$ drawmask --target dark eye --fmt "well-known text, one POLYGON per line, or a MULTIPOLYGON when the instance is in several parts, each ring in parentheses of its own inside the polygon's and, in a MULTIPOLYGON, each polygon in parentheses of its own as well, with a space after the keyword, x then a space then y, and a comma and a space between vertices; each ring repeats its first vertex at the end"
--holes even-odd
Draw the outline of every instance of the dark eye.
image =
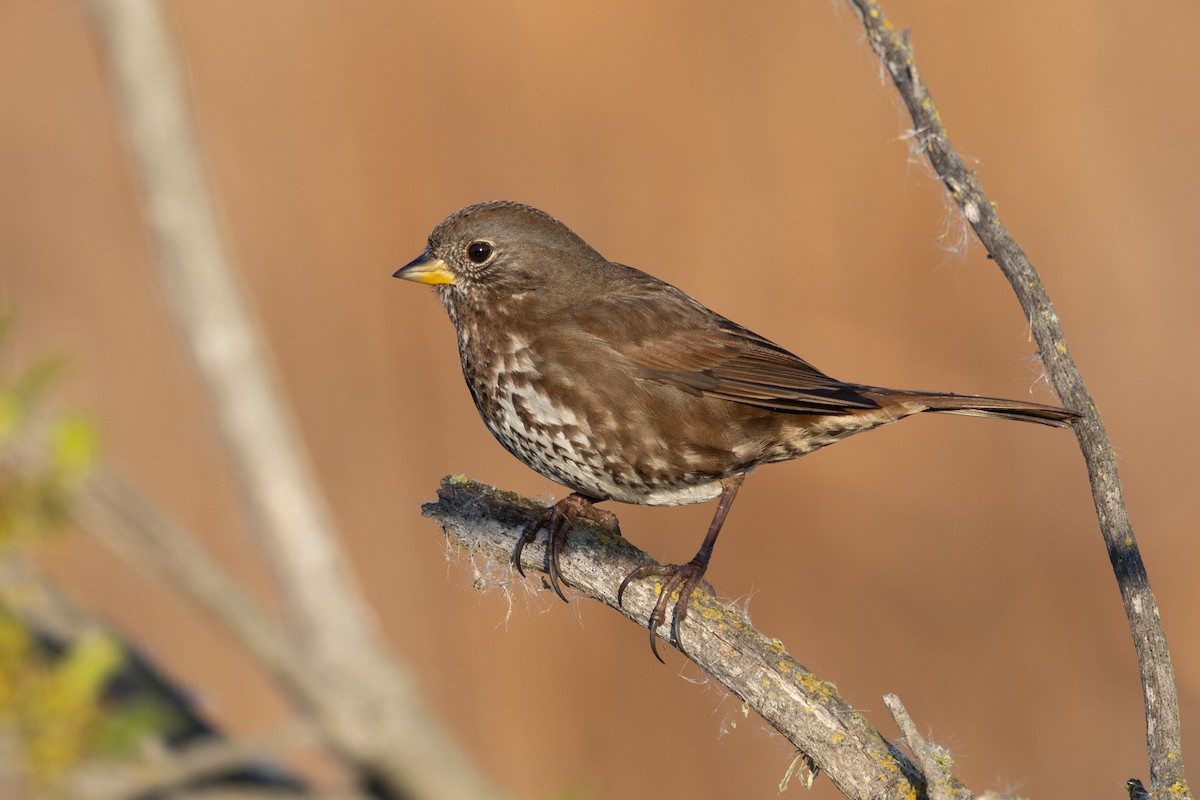
POLYGON ((477 264, 481 264, 487 261, 491 256, 493 252, 493 246, 489 243, 485 241, 475 241, 468 245, 467 250, 468 259, 477 264))

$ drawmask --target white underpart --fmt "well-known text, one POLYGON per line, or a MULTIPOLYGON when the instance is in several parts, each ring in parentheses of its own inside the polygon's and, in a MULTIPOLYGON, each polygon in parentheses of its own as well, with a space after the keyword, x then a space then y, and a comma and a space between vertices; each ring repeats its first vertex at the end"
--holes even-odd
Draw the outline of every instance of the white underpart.
MULTIPOLYGON (((654 506, 669 506, 688 505, 712 500, 719 496, 722 490, 721 484, 716 480, 705 484, 674 488, 668 488, 653 490, 646 494, 637 496, 637 499, 625 501, 654 506)), ((613 499, 622 500, 617 495, 613 499)))
POLYGON ((522 387, 515 391, 526 411, 534 416, 543 424, 549 426, 575 426, 588 427, 586 421, 581 422, 574 412, 564 406, 556 405, 550 397, 543 391, 529 387, 522 387))

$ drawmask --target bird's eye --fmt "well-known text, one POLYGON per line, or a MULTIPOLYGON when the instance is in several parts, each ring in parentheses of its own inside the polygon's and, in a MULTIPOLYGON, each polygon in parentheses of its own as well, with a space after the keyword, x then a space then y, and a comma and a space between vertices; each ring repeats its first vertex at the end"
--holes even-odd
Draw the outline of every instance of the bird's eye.
POLYGON ((469 259, 476 264, 482 264, 490 258, 493 252, 493 247, 491 243, 484 241, 476 241, 469 244, 466 251, 469 259))

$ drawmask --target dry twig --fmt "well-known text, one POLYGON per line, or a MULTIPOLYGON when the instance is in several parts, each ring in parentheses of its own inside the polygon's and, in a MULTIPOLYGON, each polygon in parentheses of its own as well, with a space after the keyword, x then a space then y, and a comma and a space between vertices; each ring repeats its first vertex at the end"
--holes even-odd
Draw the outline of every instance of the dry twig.
POLYGON ((928 742, 921 734, 897 695, 889 694, 884 696, 884 702, 901 732, 905 742, 925 776, 929 800, 969 800, 974 795, 950 772, 950 761, 947 753, 928 742))
MULTIPOLYGON (((301 709, 313 714, 328 743, 361 772, 401 793, 424 798, 494 797, 497 793, 476 770, 422 700, 414 681, 388 653, 372 614, 353 578, 301 445, 218 222, 188 102, 187 86, 164 5, 154 0, 90 0, 128 141, 159 272, 176 320, 208 393, 216 421, 238 480, 250 528, 258 534, 296 635, 268 631, 269 621, 250 631, 224 601, 214 606, 212 592, 195 594, 254 649, 260 636, 274 653, 273 667, 292 678, 284 683, 301 709)), ((130 494, 101 482, 95 510, 120 519, 130 494)), ((184 541, 172 525, 150 524, 142 531, 184 541)))
POLYGON ((1026 315, 1049 381, 1067 406, 1084 414, 1075 429, 1087 467, 1100 528, 1122 597, 1139 662, 1144 698, 1150 775, 1154 798, 1180 798, 1193 796, 1185 778, 1177 694, 1172 665, 1158 609, 1125 505, 1115 455, 1095 404, 1070 353, 1062 327, 1039 274, 1003 224, 974 172, 968 169, 951 144, 929 90, 918 70, 906 34, 899 34, 875 0, 849 0, 860 12, 869 42, 890 75, 912 119, 913 132, 923 152, 983 244, 1010 283, 1026 315))

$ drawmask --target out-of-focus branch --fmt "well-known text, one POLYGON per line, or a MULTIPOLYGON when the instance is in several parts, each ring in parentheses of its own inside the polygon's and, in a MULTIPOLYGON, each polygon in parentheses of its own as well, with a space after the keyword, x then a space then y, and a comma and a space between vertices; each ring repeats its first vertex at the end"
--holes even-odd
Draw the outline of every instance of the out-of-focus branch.
POLYGON ((906 35, 898 32, 875 0, 849 0, 860 13, 869 42, 890 75, 914 123, 913 132, 921 149, 987 250, 1008 279, 1026 315, 1049 381, 1067 406, 1084 415, 1075 427, 1089 474, 1093 497, 1106 548, 1120 589, 1139 662, 1144 700, 1150 773, 1154 798, 1180 798, 1193 796, 1185 778, 1177 693, 1172 665, 1157 606, 1125 505, 1115 455, 1098 411, 1067 346, 1063 329, 1038 272, 1003 224, 974 172, 968 169, 951 144, 929 90, 918 70, 906 35))
POLYGON ((140 191, 140 199, 153 246, 151 261, 182 339, 192 355, 236 478, 246 517, 276 577, 290 622, 303 646, 318 659, 332 661, 375 646, 374 622, 350 576, 321 492, 312 471, 218 219, 188 102, 187 86, 162 2, 151 0, 91 0, 140 191))
MULTIPOLYGON (((310 795, 276 765, 286 752, 314 743, 317 733, 310 724, 296 721, 282 730, 266 735, 230 740, 210 731, 193 706, 189 693, 176 687, 132 647, 122 643, 123 656, 115 674, 108 679, 110 688, 120 686, 115 696, 109 698, 110 713, 120 714, 120 707, 130 703, 164 707, 171 721, 169 731, 148 727, 135 753, 79 761, 55 784, 59 794, 78 800, 127 800, 162 793, 175 793, 184 786, 216 793, 252 791, 253 785, 276 800, 310 795)), ((65 653, 75 650, 83 641, 100 637, 119 641, 119 636, 73 603, 30 562, 13 550, 0 557, 0 603, 6 614, 12 614, 48 652, 65 653)), ((21 746, 0 747, 0 773, 19 775, 29 766, 7 761, 27 755, 21 746)), ((4 468, 19 468, 25 464, 15 461, 11 452, 3 461, 4 468)), ((339 800, 365 800, 365 796, 345 796, 339 800)))
POLYGON ((145 495, 108 470, 98 467, 78 490, 72 511, 80 526, 139 571, 186 595, 227 629, 291 697, 302 699, 302 708, 320 707, 323 682, 321 673, 277 623, 258 604, 199 543, 193 535, 161 511, 145 495))
POLYGON ((310 708, 344 757, 397 791, 424 799, 496 796, 423 703, 412 680, 389 656, 337 540, 329 513, 310 468, 218 222, 189 105, 183 69, 162 3, 155 0, 91 0, 90 5, 128 140, 158 270, 178 326, 194 358, 229 455, 252 529, 258 534, 298 639, 298 657, 327 689, 295 692, 293 697, 310 708))
MULTIPOLYGON (((758 632, 741 611, 718 602, 707 586, 693 593, 689 614, 680 629, 686 656, 707 673, 721 682, 796 746, 812 769, 819 767, 849 799, 922 797, 925 780, 920 769, 878 733, 867 719, 838 694, 833 684, 823 681, 789 655, 782 644, 758 632)), ((510 575, 511 554, 518 537, 543 506, 537 502, 459 477, 444 479, 437 502, 425 505, 424 514, 438 521, 453 544, 487 562, 487 573, 510 575)), ((575 590, 610 607, 644 627, 662 586, 657 579, 632 582, 625 593, 623 605, 617 603, 617 590, 624 577, 650 558, 621 537, 586 521, 577 521, 569 534, 570 543, 560 555, 564 577, 575 590)), ((527 574, 545 575, 545 547, 541 540, 524 548, 521 563, 527 574)))
MULTIPOLYGON (((75 800, 128 800, 145 797, 176 795, 183 787, 196 786, 223 775, 270 763, 288 751, 301 747, 314 739, 314 732, 301 723, 266 736, 233 740, 217 738, 197 742, 183 748, 146 755, 131 762, 116 763, 98 762, 73 770, 66 795, 75 800)), ((257 792, 281 800, 304 797, 297 791, 290 791, 277 786, 258 787, 257 792)), ((215 794, 227 791, 233 798, 240 791, 250 791, 252 786, 232 787, 218 784, 204 789, 215 794)), ((367 800, 366 796, 355 796, 352 800, 367 800)))
MULTIPOLYGON (((304 713, 305 720, 284 737, 268 742, 227 741, 197 751, 194 759, 179 762, 165 756, 154 768, 85 769, 73 777, 79 798, 111 798, 141 796, 146 791, 127 791, 132 784, 170 785, 171 780, 210 771, 237 758, 317 738, 357 769, 398 784, 396 773, 407 768, 403 758, 395 758, 388 748, 403 746, 407 732, 393 730, 413 717, 403 705, 407 699, 376 691, 377 718, 364 718, 358 694, 337 681, 354 680, 354 675, 333 676, 309 659, 284 631, 198 543, 195 537, 156 507, 150 499, 103 467, 93 469, 74 491, 70 510, 76 523, 144 574, 182 593, 224 626, 248 651, 304 713), (404 717, 399 722, 389 719, 392 708, 404 717), (362 745, 363 736, 377 739, 373 745, 362 745)), ((0 561, 0 599, 40 632, 58 641, 72 641, 94 631, 101 625, 73 605, 30 566, 11 555, 0 561)), ((14 470, 38 470, 42 454, 34 436, 5 452, 2 467, 14 470)), ((431 773, 423 780, 444 782, 447 792, 453 791, 458 778, 431 773)))
POLYGON ((408 685, 391 677, 387 664, 349 661, 333 666, 312 660, 199 544, 193 535, 155 506, 150 499, 112 473, 100 467, 79 488, 72 511, 80 525, 143 573, 180 592, 214 617, 250 652, 313 726, 313 733, 360 774, 399 788, 416 798, 457 798, 460 791, 478 791, 483 798, 499 797, 499 793, 484 785, 458 752, 423 753, 429 745, 445 743, 445 734, 408 685), (430 759, 429 763, 411 763, 422 755, 430 759))

